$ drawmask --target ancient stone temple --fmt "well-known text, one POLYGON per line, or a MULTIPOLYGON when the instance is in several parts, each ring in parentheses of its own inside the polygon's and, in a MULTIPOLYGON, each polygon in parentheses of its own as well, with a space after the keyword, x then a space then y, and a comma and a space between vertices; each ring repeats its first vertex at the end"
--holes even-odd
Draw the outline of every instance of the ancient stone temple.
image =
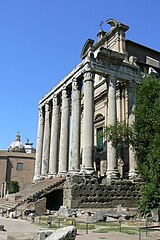
MULTIPOLYGON (((91 179, 87 182, 90 184, 94 176, 111 181, 121 179, 137 179, 136 168, 135 154, 131 145, 127 144, 120 144, 117 148, 113 147, 111 142, 106 140, 102 134, 106 125, 114 125, 117 121, 121 122, 125 121, 130 127, 134 121, 133 111, 135 106, 135 85, 140 82, 145 73, 155 72, 160 73, 160 53, 156 51, 126 39, 125 35, 129 27, 112 19, 106 22, 111 26, 109 33, 102 30, 97 34, 98 39, 95 43, 93 39, 88 39, 84 45, 81 54, 82 61, 71 72, 40 100, 39 105, 39 115, 38 130, 34 182, 41 179, 59 176, 66 176, 66 183, 63 198, 71 200, 64 201, 69 207, 88 206, 81 202, 80 205, 72 204, 75 199, 72 186, 76 178, 79 186, 85 179, 91 179)), ((97 184, 95 179, 92 188, 97 184)), ((82 189, 85 186, 81 184, 82 189)), ((84 191, 81 195, 85 195, 84 191)), ((98 203, 98 196, 96 200, 98 203)), ((106 185, 103 190, 106 189, 106 185)))

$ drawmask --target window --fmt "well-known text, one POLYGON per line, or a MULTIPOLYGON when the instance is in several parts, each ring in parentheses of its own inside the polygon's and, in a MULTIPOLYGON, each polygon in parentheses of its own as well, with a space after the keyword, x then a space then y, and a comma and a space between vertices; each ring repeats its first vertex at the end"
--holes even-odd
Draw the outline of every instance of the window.
POLYGON ((99 152, 103 151, 104 144, 103 143, 103 127, 99 127, 98 129, 97 127, 97 152, 99 152))
POLYGON ((17 163, 16 169, 19 170, 23 170, 23 163, 17 163))

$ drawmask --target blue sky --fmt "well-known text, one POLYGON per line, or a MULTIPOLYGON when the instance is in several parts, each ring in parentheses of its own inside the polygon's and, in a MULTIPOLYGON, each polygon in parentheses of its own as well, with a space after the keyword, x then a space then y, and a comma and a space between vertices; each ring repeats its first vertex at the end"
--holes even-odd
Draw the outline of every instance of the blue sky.
POLYGON ((0 83, 1 88, 0 93, 0 149, 7 149, 10 144, 15 138, 18 131, 21 133, 21 140, 24 144, 27 138, 36 145, 38 116, 38 101, 51 89, 81 61, 80 55, 83 45, 88 38, 96 40, 99 29, 100 20, 104 21, 103 28, 106 32, 110 27, 106 25, 105 21, 110 18, 114 18, 130 27, 127 33, 127 38, 154 49, 160 51, 160 35, 159 18, 160 0, 115 0, 111 1, 107 0, 39 0, 0 0, 0 83))

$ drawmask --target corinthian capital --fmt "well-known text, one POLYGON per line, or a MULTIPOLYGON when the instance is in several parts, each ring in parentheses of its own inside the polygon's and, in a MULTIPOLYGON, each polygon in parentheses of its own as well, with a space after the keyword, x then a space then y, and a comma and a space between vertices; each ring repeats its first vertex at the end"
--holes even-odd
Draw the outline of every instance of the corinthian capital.
POLYGON ((39 117, 43 118, 43 110, 41 106, 38 108, 39 118, 41 118, 39 117))
POLYGON ((87 80, 93 81, 94 79, 95 74, 91 71, 87 71, 85 72, 84 73, 84 81, 89 81, 87 80))
POLYGON ((72 89, 73 91, 77 91, 79 89, 79 85, 77 79, 75 78, 73 78, 72 83, 72 89))
POLYGON ((50 110, 50 106, 49 102, 46 102, 45 107, 45 112, 49 112, 50 110))
POLYGON ((109 78, 109 86, 112 87, 116 87, 116 80, 117 82, 116 76, 112 75, 110 75, 109 78))
POLYGON ((53 97, 52 101, 53 99, 53 106, 57 106, 58 104, 58 98, 56 94, 54 94, 53 97))
POLYGON ((67 86, 64 86, 62 92, 62 99, 64 99, 68 98, 68 93, 66 87, 67 86))

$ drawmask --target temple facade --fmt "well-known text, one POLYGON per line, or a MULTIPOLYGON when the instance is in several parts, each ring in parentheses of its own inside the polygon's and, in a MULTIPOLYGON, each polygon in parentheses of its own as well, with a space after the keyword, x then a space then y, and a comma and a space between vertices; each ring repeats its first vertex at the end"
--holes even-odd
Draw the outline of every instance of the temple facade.
POLYGON ((135 105, 135 87, 141 80, 146 73, 154 72, 158 74, 160 71, 160 53, 156 51, 126 39, 125 35, 129 27, 110 18, 107 22, 110 26, 110 31, 106 32, 102 30, 97 34, 97 42, 91 39, 87 40, 83 47, 81 54, 82 61, 71 72, 40 100, 39 105, 39 116, 36 153, 35 172, 33 181, 35 182, 40 179, 63 175, 90 175, 96 173, 109 179, 115 179, 120 178, 133 179, 137 178, 136 169, 135 153, 131 144, 121 143, 115 148, 110 141, 107 141, 102 133, 107 125, 114 125, 118 122, 124 122, 131 126, 135 120, 133 113, 135 105))

